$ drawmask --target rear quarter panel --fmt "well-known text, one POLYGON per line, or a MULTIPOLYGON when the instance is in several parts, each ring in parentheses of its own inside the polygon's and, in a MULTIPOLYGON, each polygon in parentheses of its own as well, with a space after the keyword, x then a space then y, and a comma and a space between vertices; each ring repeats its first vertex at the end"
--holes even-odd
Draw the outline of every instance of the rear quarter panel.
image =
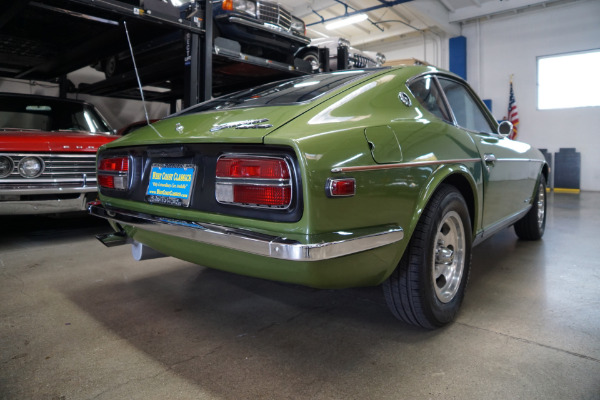
POLYGON ((303 220, 307 231, 316 233, 355 229, 365 227, 389 224, 400 225, 405 231, 405 239, 401 246, 403 251, 423 209, 436 188, 448 175, 457 174, 465 178, 473 193, 476 217, 480 208, 478 199, 482 185, 481 165, 476 147, 469 135, 458 133, 417 105, 416 99, 409 108, 397 98, 400 90, 412 97, 404 83, 410 77, 402 68, 366 81, 358 87, 329 100, 265 137, 265 144, 291 145, 301 160, 305 210, 303 220), (376 163, 364 130, 374 126, 389 127, 399 146, 399 158, 392 163, 376 163), (327 178, 356 178, 356 196, 341 198, 328 198, 324 192, 327 178), (442 160, 471 159, 476 160, 463 165, 445 164, 442 160), (332 172, 333 168, 368 167, 363 170, 348 172, 332 172), (432 165, 405 167, 404 163, 434 161, 432 165), (381 166, 390 168, 368 169, 381 166))

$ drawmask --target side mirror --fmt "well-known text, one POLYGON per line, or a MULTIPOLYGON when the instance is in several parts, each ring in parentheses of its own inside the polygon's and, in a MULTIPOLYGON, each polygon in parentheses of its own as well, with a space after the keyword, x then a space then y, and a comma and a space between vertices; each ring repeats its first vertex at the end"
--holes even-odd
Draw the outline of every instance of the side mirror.
POLYGON ((502 137, 508 137, 513 130, 513 124, 509 121, 503 121, 499 124, 497 133, 502 137))

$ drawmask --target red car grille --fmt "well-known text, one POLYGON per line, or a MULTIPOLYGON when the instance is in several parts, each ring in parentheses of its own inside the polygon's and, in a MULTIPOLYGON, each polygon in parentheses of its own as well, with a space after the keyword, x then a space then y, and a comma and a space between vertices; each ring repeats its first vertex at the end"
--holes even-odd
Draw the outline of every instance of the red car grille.
POLYGON ((0 153, 0 155, 11 159, 13 167, 11 173, 7 176, 0 179, 0 192, 5 193, 10 190, 65 188, 89 188, 91 192, 96 190, 96 154, 42 154, 20 153, 0 153), (33 157, 43 160, 43 170, 40 175, 34 178, 25 178, 19 174, 18 164, 24 157, 33 157))

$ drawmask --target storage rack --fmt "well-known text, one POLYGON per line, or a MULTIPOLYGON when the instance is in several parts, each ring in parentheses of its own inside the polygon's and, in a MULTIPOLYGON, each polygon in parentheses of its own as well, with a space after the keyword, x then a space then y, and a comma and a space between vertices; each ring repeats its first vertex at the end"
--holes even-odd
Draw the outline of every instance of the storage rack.
POLYGON ((3 2, 0 6, 0 76, 29 80, 60 82, 60 96, 73 92, 92 95, 133 99, 140 99, 136 76, 132 67, 123 21, 127 24, 141 81, 144 86, 144 97, 150 101, 159 101, 174 104, 177 99, 183 99, 183 106, 192 105, 214 96, 271 81, 309 73, 309 68, 305 64, 289 65, 240 53, 238 43, 218 37, 213 47, 212 20, 212 1, 206 0, 192 4, 184 11, 159 0, 45 0, 32 1, 22 0, 14 2, 3 2), (89 65, 107 66, 108 60, 127 66, 121 70, 116 69, 103 80, 90 84, 81 84, 76 88, 65 79, 67 74, 89 65))

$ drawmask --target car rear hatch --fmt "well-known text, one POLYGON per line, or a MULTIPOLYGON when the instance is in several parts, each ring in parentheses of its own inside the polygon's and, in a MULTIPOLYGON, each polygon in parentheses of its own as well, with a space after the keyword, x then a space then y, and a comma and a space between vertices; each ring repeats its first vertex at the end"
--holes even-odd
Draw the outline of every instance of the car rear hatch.
POLYGON ((296 105, 273 107, 259 107, 197 113, 184 115, 178 114, 155 123, 148 127, 141 128, 119 140, 114 144, 118 146, 163 144, 168 142, 175 143, 262 143, 264 137, 315 105, 302 104, 296 105))

